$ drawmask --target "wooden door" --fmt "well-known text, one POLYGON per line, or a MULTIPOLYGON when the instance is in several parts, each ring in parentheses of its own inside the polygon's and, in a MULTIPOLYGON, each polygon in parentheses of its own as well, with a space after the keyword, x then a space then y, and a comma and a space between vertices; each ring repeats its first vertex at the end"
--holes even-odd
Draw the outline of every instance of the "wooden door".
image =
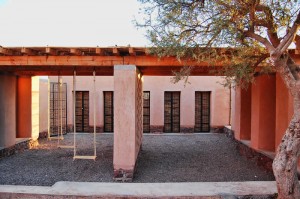
POLYGON ((180 132, 180 92, 165 92, 164 101, 164 132, 180 132))
POLYGON ((195 94, 195 129, 194 127, 195 132, 209 132, 210 130, 210 92, 202 92, 196 91, 195 94))
POLYGON ((76 132, 89 132, 89 91, 76 91, 76 132))
POLYGON ((104 132, 113 132, 114 128, 114 113, 113 102, 114 104, 113 95, 113 91, 105 91, 103 92, 104 98, 103 97, 104 101, 104 132))

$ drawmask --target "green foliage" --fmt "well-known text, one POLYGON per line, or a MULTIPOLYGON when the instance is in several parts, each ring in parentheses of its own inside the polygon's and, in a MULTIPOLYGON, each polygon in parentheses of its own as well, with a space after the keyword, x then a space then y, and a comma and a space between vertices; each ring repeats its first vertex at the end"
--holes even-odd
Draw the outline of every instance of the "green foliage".
MULTIPOLYGON (((207 61, 211 67, 211 71, 225 77, 224 86, 234 83, 237 85, 246 85, 253 81, 253 76, 259 72, 274 72, 274 69, 268 60, 270 56, 270 52, 262 39, 266 39, 272 46, 276 48, 288 31, 295 20, 299 10, 299 2, 292 0, 284 0, 280 1, 270 0, 213 0, 209 1, 193 0, 139 0, 143 5, 142 11, 143 21, 136 21, 138 27, 146 28, 148 37, 153 45, 151 52, 159 56, 175 56, 179 59, 190 58, 200 61, 207 61), (216 70, 216 65, 221 62, 224 66, 223 69, 216 70)), ((173 81, 181 80, 180 75, 184 74, 189 75, 185 72, 190 71, 185 69, 176 75, 173 81)))

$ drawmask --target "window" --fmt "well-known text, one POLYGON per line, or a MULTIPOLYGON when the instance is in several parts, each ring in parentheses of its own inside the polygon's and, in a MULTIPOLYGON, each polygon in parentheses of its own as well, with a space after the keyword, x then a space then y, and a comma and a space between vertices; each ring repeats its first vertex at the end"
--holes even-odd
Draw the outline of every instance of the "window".
POLYGON ((143 94, 143 132, 145 133, 149 133, 150 131, 150 91, 144 91, 143 94))
POLYGON ((196 91, 195 94, 195 132, 209 132, 210 130, 210 96, 211 92, 204 92, 196 91))
POLYGON ((113 101, 114 103, 113 96, 113 91, 105 91, 103 92, 104 98, 104 132, 113 132, 114 120, 114 114, 113 101))

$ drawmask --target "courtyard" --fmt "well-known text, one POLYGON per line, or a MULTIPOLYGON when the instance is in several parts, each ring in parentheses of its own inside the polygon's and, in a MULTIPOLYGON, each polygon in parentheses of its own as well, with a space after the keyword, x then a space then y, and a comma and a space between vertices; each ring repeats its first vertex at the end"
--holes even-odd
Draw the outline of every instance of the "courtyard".
MULTIPOLYGON (((197 182, 220 182, 243 181, 273 181, 274 179, 272 172, 268 172, 257 166, 255 162, 250 160, 245 157, 240 155, 236 148, 236 143, 223 134, 207 133, 199 134, 196 133, 192 134, 144 134, 142 146, 137 162, 136 172, 134 176, 133 183, 197 182)), ((48 141, 47 139, 40 139, 38 147, 18 153, 12 156, 0 159, 0 185, 28 185, 51 186, 57 182, 62 181, 97 182, 113 182, 113 134, 105 133, 96 135, 97 151, 97 156, 96 161, 90 160, 77 160, 73 161, 73 149, 67 149, 57 148, 57 140, 48 141)), ((76 135, 77 151, 78 155, 86 155, 93 154, 93 134, 81 133, 76 135)), ((73 145, 73 133, 66 134, 60 145, 73 145)))

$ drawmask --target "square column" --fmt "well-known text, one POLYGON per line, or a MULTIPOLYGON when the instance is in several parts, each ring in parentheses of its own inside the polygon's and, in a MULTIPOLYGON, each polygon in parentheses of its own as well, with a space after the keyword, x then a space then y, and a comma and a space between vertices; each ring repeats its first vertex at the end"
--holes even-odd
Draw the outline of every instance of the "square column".
POLYGON ((235 109, 234 118, 234 134, 236 139, 239 140, 250 140, 251 138, 251 86, 250 86, 246 89, 242 89, 239 87, 236 88, 235 93, 235 104, 234 111, 235 109))
POLYGON ((39 131, 39 77, 22 76, 17 78, 17 138, 31 138, 35 140, 38 139, 39 131))
POLYGON ((16 133, 16 76, 4 75, 0 75, 0 147, 7 148, 11 146, 15 145, 16 133))
POLYGON ((114 153, 113 157, 114 171, 114 180, 119 181, 131 181, 133 177, 136 161, 142 144, 143 126, 143 87, 141 74, 136 66, 132 65, 116 65, 114 68, 114 153))
POLYGON ((279 74, 276 74, 276 133, 275 144, 275 148, 277 148, 279 144, 280 144, 284 134, 288 127, 289 123, 291 120, 294 112, 293 107, 293 98, 283 81, 279 74))
POLYGON ((275 128, 276 106, 276 80, 275 75, 261 75, 263 76, 258 76, 252 86, 252 100, 251 111, 252 109, 251 116, 251 148, 269 151, 274 151, 275 147, 275 128))

